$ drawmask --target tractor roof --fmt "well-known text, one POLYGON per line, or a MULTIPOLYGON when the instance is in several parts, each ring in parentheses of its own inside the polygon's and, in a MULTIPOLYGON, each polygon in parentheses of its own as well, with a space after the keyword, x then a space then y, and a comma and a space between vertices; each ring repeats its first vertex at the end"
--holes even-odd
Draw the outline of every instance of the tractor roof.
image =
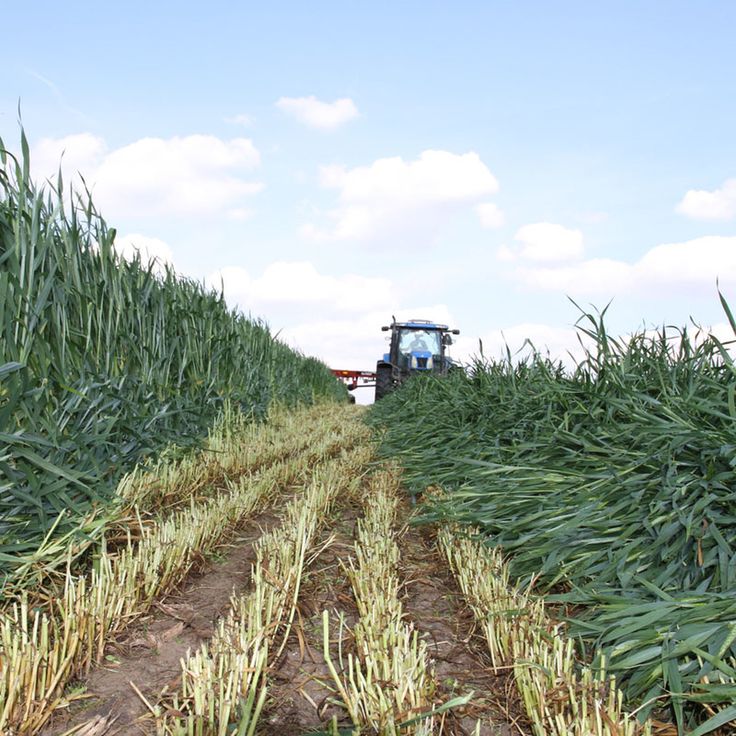
POLYGON ((396 326, 402 328, 432 330, 448 330, 448 326, 446 325, 436 323, 426 320, 413 319, 406 322, 395 322, 396 326))

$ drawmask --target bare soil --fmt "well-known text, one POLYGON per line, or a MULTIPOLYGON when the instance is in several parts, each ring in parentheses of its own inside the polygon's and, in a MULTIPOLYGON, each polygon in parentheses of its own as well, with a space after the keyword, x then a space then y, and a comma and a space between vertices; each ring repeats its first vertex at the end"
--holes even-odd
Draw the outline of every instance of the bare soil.
POLYGON ((339 672, 339 651, 342 647, 343 657, 352 650, 352 638, 345 628, 342 633, 342 641, 338 640, 339 624, 335 611, 343 613, 345 625, 351 629, 359 618, 349 583, 341 564, 353 551, 355 526, 361 512, 359 505, 346 497, 323 533, 323 544, 331 537, 331 542, 307 570, 300 593, 297 618, 281 657, 272 666, 269 704, 262 718, 258 733, 262 736, 297 735, 325 729, 334 716, 342 728, 351 726, 343 708, 332 702, 332 679, 324 659, 323 648, 322 611, 330 610, 330 655, 339 672))
POLYGON ((85 723, 96 724, 95 736, 107 733, 121 736, 147 734, 153 731, 148 709, 141 695, 152 705, 156 703, 162 690, 175 688, 180 678, 182 658, 212 636, 216 620, 229 609, 231 595, 242 591, 248 586, 255 555, 254 544, 263 533, 275 527, 281 521, 275 514, 268 512, 259 515, 246 523, 235 539, 220 548, 220 557, 204 564, 198 572, 190 574, 178 592, 157 603, 148 615, 126 630, 125 638, 108 647, 104 664, 94 669, 86 680, 85 700, 74 704, 67 713, 58 711, 43 732, 43 736, 56 736, 85 723), (103 721, 110 725, 107 731, 100 725, 103 721))
MULTIPOLYGON (((58 736, 78 727, 77 736, 139 736, 156 732, 148 706, 158 702, 162 691, 175 689, 179 683, 182 658, 212 636, 216 620, 229 610, 231 594, 243 592, 249 584, 256 540, 279 523, 279 517, 270 511, 248 521, 236 538, 220 549, 218 559, 204 562, 198 572, 190 575, 177 593, 156 604, 150 613, 127 630, 125 638, 108 647, 105 663, 92 671, 84 684, 86 698, 55 714, 42 736, 58 736)), ((438 704, 473 690, 474 696, 468 705, 440 716, 438 733, 444 736, 526 736, 529 732, 511 679, 493 674, 485 653, 485 644, 444 561, 437 550, 429 530, 407 527, 399 536, 404 613, 426 640, 437 678, 438 704)), ((342 729, 351 727, 345 711, 335 700, 332 680, 323 655, 322 611, 331 611, 330 654, 339 672, 339 650, 345 658, 354 647, 350 633, 358 618, 354 598, 342 565, 353 552, 355 525, 362 512, 355 498, 344 497, 323 531, 317 556, 305 570, 294 624, 280 656, 270 667, 269 698, 258 729, 259 736, 297 736, 326 729, 334 716, 342 729), (340 635, 338 610, 344 618, 345 627, 340 635)), ((400 514, 407 521, 411 511, 407 503, 400 514)))
MULTIPOLYGON (((473 697, 467 706, 446 712, 439 731, 443 736, 517 736, 531 733, 511 676, 494 674, 487 656, 485 638, 476 629, 472 613, 466 606, 462 595, 436 545, 429 529, 408 526, 399 538, 401 572, 404 583, 403 606, 407 617, 425 638, 429 656, 434 662, 439 700, 443 702, 472 691, 473 697)), ((406 503, 403 515, 408 519, 411 513, 406 503)))
MULTIPOLYGON (((469 705, 440 716, 438 733, 443 736, 525 736, 530 732, 511 677, 493 674, 485 650, 485 640, 475 629, 473 615, 468 609, 428 530, 407 527, 399 538, 402 577, 405 581, 403 605, 407 617, 426 640, 437 678, 438 702, 444 702, 473 690, 474 695, 469 705)), ((322 653, 322 610, 341 610, 350 629, 359 618, 350 585, 341 565, 353 552, 355 524, 361 513, 359 505, 351 500, 344 502, 328 532, 335 538, 309 569, 300 596, 298 623, 293 629, 280 659, 272 666, 269 706, 262 719, 261 736, 299 735, 326 730, 334 715, 340 728, 349 729, 351 724, 343 708, 333 702, 332 681, 322 653)), ((342 647, 343 657, 352 651, 352 642, 344 630, 342 641, 338 641, 337 617, 332 615, 330 653, 338 670, 338 647, 342 647)), ((402 517, 409 519, 409 506, 402 507, 402 517)))

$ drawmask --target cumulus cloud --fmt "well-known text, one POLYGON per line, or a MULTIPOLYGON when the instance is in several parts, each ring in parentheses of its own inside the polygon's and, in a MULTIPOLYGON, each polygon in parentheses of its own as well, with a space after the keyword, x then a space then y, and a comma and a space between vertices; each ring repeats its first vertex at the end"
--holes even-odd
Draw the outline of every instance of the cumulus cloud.
POLYGON ((695 219, 708 220, 728 220, 736 217, 736 178, 732 178, 725 181, 720 188, 712 191, 702 190, 689 190, 675 209, 682 214, 695 219))
POLYGON ((575 264, 553 267, 520 268, 515 272, 526 284, 535 288, 563 292, 567 294, 615 294, 630 287, 633 274, 633 265, 611 259, 591 259, 575 264))
POLYGON ((496 204, 487 202, 476 205, 475 210, 483 227, 487 229, 496 229, 502 227, 505 221, 505 217, 503 212, 496 204))
POLYGON ((246 127, 252 125, 254 121, 251 115, 243 113, 230 116, 225 118, 225 122, 229 124, 237 125, 246 127))
POLYGON ((309 355, 315 355, 335 369, 375 371, 376 362, 383 352, 388 350, 387 343, 383 342, 384 334, 380 332, 380 325, 386 323, 386 316, 373 313, 365 313, 350 319, 323 318, 290 325, 281 332, 281 337, 290 345, 309 355))
POLYGON ((109 217, 165 215, 208 215, 244 212, 243 202, 262 189, 262 184, 245 179, 246 174, 259 165, 259 154, 251 141, 244 138, 236 138, 226 141, 210 135, 194 135, 167 139, 157 138, 144 138, 122 147, 110 150, 102 138, 85 133, 57 139, 43 138, 32 150, 33 169, 39 175, 53 178, 60 161, 67 181, 80 173, 92 190, 94 200, 99 209, 109 217))
POLYGON ((245 269, 236 266, 226 267, 206 278, 209 285, 219 288, 222 282, 225 295, 229 300, 254 313, 270 313, 274 304, 299 308, 293 313, 296 318, 302 316, 301 311, 308 308, 314 315, 320 307, 329 311, 342 311, 351 312, 373 309, 392 300, 392 284, 388 279, 359 276, 354 274, 344 274, 337 276, 321 274, 312 263, 304 261, 296 262, 279 261, 268 265, 260 276, 254 277, 245 269))
POLYGON ((281 97, 276 103, 277 107, 307 126, 323 130, 334 130, 359 115, 356 105, 350 98, 340 98, 331 103, 320 101, 315 96, 299 97, 300 98, 281 97))
POLYGON ((584 351, 581 345, 578 331, 573 327, 563 327, 541 323, 524 322, 492 330, 476 337, 464 335, 458 339, 454 354, 457 359, 466 362, 479 355, 481 342, 484 356, 489 359, 506 358, 508 348, 513 358, 521 358, 535 350, 556 360, 569 364, 582 357, 584 351))
POLYGON ((712 290, 718 278, 723 285, 736 285, 736 237, 708 236, 683 242, 658 245, 647 252, 638 261, 631 263, 613 259, 593 259, 558 267, 518 268, 516 276, 531 287, 563 291, 572 295, 611 295, 633 291, 644 293, 682 288, 712 290))
POLYGON ((132 233, 121 237, 117 237, 114 244, 115 251, 126 260, 132 260, 140 255, 142 263, 146 265, 153 261, 155 271, 160 273, 164 271, 166 265, 173 265, 173 250, 164 240, 140 234, 132 233))
POLYGON ((457 154, 439 150, 426 150, 414 161, 405 161, 400 157, 382 158, 369 165, 348 169, 342 166, 323 167, 321 171, 321 182, 324 187, 339 190, 339 206, 327 214, 332 227, 322 228, 312 223, 303 227, 302 234, 308 238, 327 240, 361 240, 374 238, 381 234, 400 234, 431 230, 453 209, 469 206, 498 190, 498 181, 476 153, 457 154))
POLYGON ((525 260, 538 261, 564 261, 579 258, 583 253, 583 236, 580 230, 570 229, 558 224, 543 222, 523 226, 516 232, 515 239, 520 245, 518 255, 525 260))
POLYGON ((34 145, 31 152, 32 169, 37 175, 50 180, 55 184, 57 174, 60 168, 65 180, 70 180, 80 173, 87 179, 97 168, 107 152, 107 147, 103 138, 87 133, 81 133, 59 138, 43 138, 34 145))
POLYGON ((684 242, 659 245, 647 252, 635 266, 639 277, 650 283, 691 285, 706 284, 712 287, 718 277, 724 282, 736 283, 736 237, 707 236, 684 242))
POLYGON ((322 174, 323 186, 339 188, 341 199, 354 203, 398 200, 403 203, 414 204, 434 203, 452 200, 463 201, 498 191, 498 182, 475 152, 459 155, 439 150, 426 150, 414 161, 406 162, 399 157, 379 159, 369 166, 359 167, 350 170, 337 166, 323 168, 322 174))

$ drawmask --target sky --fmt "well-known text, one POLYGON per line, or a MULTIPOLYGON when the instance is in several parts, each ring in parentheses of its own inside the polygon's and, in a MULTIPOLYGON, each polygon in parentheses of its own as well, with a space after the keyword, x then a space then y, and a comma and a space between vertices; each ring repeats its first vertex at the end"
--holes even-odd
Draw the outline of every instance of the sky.
POLYGON ((728 335, 715 283, 736 308, 736 1, 561 2, 270 2, 52 2, 40 0, 31 7, 15 2, 2 10, 5 30, 0 48, 0 135, 9 149, 19 148, 18 106, 31 147, 33 172, 40 182, 61 167, 70 182, 83 175, 104 218, 118 230, 118 247, 123 256, 139 250, 223 291, 230 305, 265 320, 281 339, 336 368, 371 370, 386 347, 380 327, 395 317, 441 321, 461 330, 452 354, 463 361, 483 349, 488 356, 519 348, 527 338, 557 358, 577 349, 575 324, 583 310, 606 307, 609 332, 623 335, 664 324, 697 323, 728 335))

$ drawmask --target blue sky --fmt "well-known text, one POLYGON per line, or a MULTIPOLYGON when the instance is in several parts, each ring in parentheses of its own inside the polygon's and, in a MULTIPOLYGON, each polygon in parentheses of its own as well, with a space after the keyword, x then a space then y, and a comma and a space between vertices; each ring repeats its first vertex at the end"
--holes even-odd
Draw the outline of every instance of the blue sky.
POLYGON ((463 331, 458 357, 472 353, 480 336, 491 351, 529 336, 557 355, 573 345, 576 312, 565 296, 602 306, 611 298, 610 330, 625 333, 642 325, 695 320, 724 329, 714 279, 736 304, 736 3, 732 2, 236 3, 131 2, 120 4, 38 2, 32 13, 17 3, 3 10, 5 31, 0 56, 0 134, 11 147, 18 144, 18 99, 40 177, 53 170, 63 149, 69 177, 79 169, 92 184, 103 214, 120 232, 122 253, 138 246, 172 261, 181 273, 213 283, 223 278, 230 303, 264 317, 285 339, 339 367, 370 368, 384 346, 379 328, 392 314, 450 320, 463 331))

